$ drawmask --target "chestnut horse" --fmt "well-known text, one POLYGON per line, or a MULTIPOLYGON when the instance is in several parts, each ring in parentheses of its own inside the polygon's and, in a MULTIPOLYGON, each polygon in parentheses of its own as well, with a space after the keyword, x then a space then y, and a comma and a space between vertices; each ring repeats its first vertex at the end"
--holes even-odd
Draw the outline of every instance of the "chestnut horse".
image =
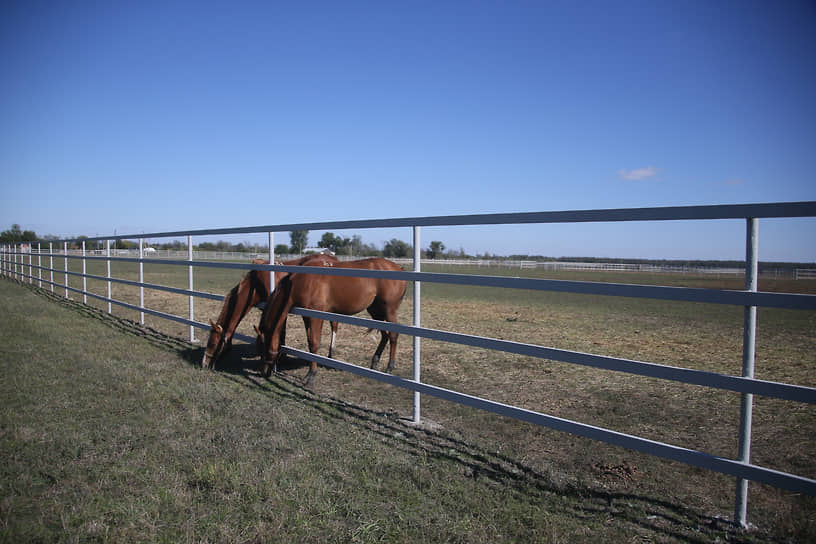
MULTIPOLYGON (((205 352, 202 361, 202 368, 213 368, 217 360, 231 349, 233 335, 240 321, 244 318, 251 308, 268 299, 270 291, 270 272, 259 270, 250 270, 234 288, 226 296, 217 322, 210 321, 211 329, 205 352)), ((287 265, 322 266, 332 266, 339 261, 334 256, 320 255, 310 255, 301 258, 277 263, 287 265)), ((331 358, 337 329, 337 323, 331 322, 332 338, 329 355, 331 358)), ((275 272, 275 280, 276 284, 290 274, 287 272, 275 272)), ((258 259, 251 261, 255 264, 269 264, 268 260, 258 259)))
MULTIPOLYGON (((296 273, 282 280, 270 298, 263 312, 257 334, 256 347, 264 362, 264 374, 268 377, 279 358, 287 314, 295 306, 314 310, 352 315, 366 309, 372 318, 396 323, 398 309, 406 290, 406 282, 402 280, 296 273)), ((334 268, 401 271, 401 266, 380 257, 361 260, 337 263, 334 268)), ((371 368, 376 368, 386 343, 390 341, 390 357, 386 372, 392 372, 395 362, 398 333, 381 331, 381 340, 372 358, 371 368)), ((303 317, 310 353, 316 353, 319 347, 323 319, 303 317)), ((317 370, 317 364, 312 362, 305 381, 307 387, 312 386, 317 370)))

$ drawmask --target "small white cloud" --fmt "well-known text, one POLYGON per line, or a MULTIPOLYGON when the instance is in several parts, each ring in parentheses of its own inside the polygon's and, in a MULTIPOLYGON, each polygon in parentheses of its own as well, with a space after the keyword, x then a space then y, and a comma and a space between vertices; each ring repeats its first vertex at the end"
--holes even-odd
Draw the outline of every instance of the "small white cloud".
POLYGON ((630 181, 637 181, 649 179, 657 175, 659 169, 652 166, 641 168, 632 170, 622 169, 618 170, 617 174, 620 179, 630 181))

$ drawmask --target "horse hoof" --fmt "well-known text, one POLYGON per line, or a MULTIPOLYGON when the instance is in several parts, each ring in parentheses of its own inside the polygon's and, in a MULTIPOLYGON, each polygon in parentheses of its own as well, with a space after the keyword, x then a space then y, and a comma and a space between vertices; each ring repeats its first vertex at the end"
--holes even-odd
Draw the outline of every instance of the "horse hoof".
POLYGON ((315 379, 315 375, 310 373, 306 377, 304 383, 304 388, 308 389, 309 390, 313 390, 314 388, 315 379))
POLYGON ((386 372, 386 373, 391 374, 394 368, 394 362, 392 361, 387 365, 386 372))

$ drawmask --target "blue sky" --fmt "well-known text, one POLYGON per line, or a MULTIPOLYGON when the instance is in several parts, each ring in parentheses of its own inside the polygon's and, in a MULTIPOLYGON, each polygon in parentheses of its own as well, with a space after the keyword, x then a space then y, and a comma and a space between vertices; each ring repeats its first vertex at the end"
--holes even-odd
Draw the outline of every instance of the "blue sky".
MULTIPOLYGON (((0 3, 0 229, 18 223, 28 230, 66 237, 337 220, 476 213, 816 200, 816 8, 812 2, 691 1, 347 2, 7 1, 0 3)), ((433 239, 470 253, 737 259, 743 256, 744 225, 737 221, 696 224, 557 225, 497 228, 430 229, 423 233, 423 248, 433 239)), ((816 262, 816 220, 760 222, 760 258, 816 262)), ((393 237, 411 241, 406 231, 359 231, 365 242, 378 244, 393 237)))

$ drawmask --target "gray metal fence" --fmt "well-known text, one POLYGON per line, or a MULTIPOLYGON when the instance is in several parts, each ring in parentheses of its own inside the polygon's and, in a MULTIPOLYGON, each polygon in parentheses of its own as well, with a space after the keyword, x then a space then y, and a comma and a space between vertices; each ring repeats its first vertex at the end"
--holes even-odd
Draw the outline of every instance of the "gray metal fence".
MULTIPOLYGON (((409 335, 414 337, 413 380, 406 379, 288 347, 282 351, 302 358, 414 391, 414 421, 421 421, 420 394, 429 395, 505 416, 737 477, 734 522, 746 525, 747 481, 757 481, 799 493, 816 495, 816 480, 751 464, 750 455, 753 394, 816 405, 816 388, 754 379, 754 355, 757 307, 816 310, 816 295, 757 292, 759 220, 767 218, 816 217, 816 202, 617 209, 427 217, 354 221, 338 221, 154 233, 51 242, 27 248, 8 245, 1 247, 2 272, 5 276, 61 290, 76 292, 108 303, 139 311, 143 322, 145 313, 189 325, 191 341, 196 328, 209 331, 209 325, 194 320, 194 300, 197 296, 221 301, 223 296, 193 290, 195 268, 207 267, 297 272, 408 280, 414 284, 414 314, 411 326, 295 308, 292 313, 409 335), (625 284, 422 272, 419 255, 421 227, 439 226, 685 220, 697 220, 737 219, 746 223, 746 288, 740 291, 625 284), (741 377, 456 333, 421 327, 421 284, 425 282, 498 287, 744 306, 743 370, 741 377), (420 338, 453 343, 726 390, 741 394, 741 418, 738 459, 730 459, 548 415, 434 386, 421 381, 420 338), (411 227, 413 231, 414 258, 412 271, 396 272, 232 263, 194 260, 192 236, 269 233, 269 261, 274 262, 274 234, 296 230, 333 230, 382 228, 411 227), (144 308, 143 289, 148 288, 189 296, 189 316, 176 316, 144 308), (189 268, 189 284, 187 289, 144 283, 143 266, 156 263, 185 266, 189 268), (187 237, 187 259, 145 258, 142 239, 187 237), (111 282, 140 286, 140 305, 134 305, 111 298, 111 282), (140 270, 138 281, 113 278, 110 273, 110 261, 136 262, 140 270), (111 256, 110 239, 140 239, 139 254, 131 257, 111 256), (95 259, 108 263, 106 277, 87 275, 84 262, 95 259), (108 282, 107 296, 89 293, 84 283, 87 278, 108 282), (86 241, 105 241, 105 255, 90 255, 84 250, 86 241), (82 259, 83 273, 68 272, 68 259, 82 259), (82 276, 83 289, 68 287, 68 275, 82 276), (69 254, 68 242, 83 244, 79 254, 69 254), (63 270, 55 269, 54 259, 63 260, 63 270), (55 274, 64 274, 64 283, 55 282, 55 274)), ((239 340, 251 342, 255 339, 236 334, 239 340)))

